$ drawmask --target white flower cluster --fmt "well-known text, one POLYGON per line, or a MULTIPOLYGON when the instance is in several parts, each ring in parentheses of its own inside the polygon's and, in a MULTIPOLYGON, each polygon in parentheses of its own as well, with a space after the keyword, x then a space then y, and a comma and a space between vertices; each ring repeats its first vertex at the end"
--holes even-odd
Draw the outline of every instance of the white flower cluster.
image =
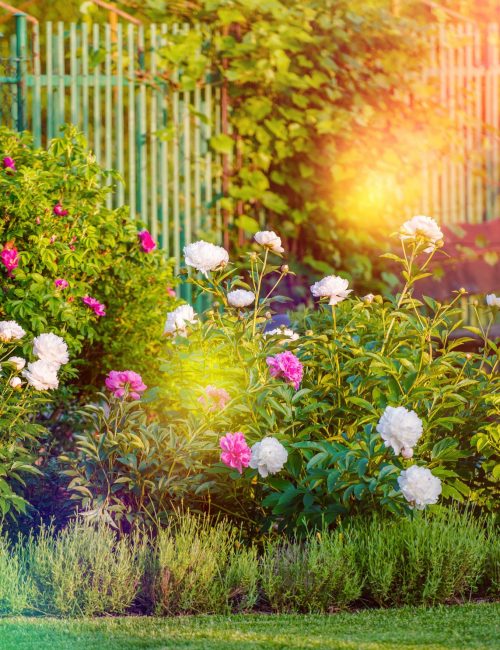
POLYGON ((239 308, 243 308, 253 304, 255 300, 255 296, 254 292, 248 290, 240 289, 236 289, 228 292, 227 297, 229 305, 233 307, 239 308))
POLYGON ((404 407, 397 407, 387 406, 377 425, 376 429, 384 441, 386 447, 392 447, 395 454, 401 454, 406 458, 410 458, 413 454, 413 448, 422 435, 423 431, 423 427, 422 422, 416 413, 408 410, 404 407))
POLYGON ((402 471, 398 479, 398 483, 402 493, 406 500, 410 503, 411 507, 421 510, 428 505, 436 504, 442 491, 441 480, 437 477, 427 468, 414 465, 402 471))
POLYGON ((58 374, 60 367, 68 362, 69 358, 67 346, 64 340, 60 337, 52 333, 44 333, 35 338, 33 342, 33 351, 38 360, 29 364, 22 374, 27 380, 28 384, 37 390, 52 390, 58 388, 59 383, 58 374))
POLYGON ((264 332, 264 337, 275 336, 279 336, 283 339, 287 340, 286 339, 294 341, 299 339, 299 334, 293 331, 292 329, 284 327, 280 327, 264 332))
POLYGON ((428 253, 433 252, 440 244, 444 237, 442 232, 435 220, 428 216, 418 215, 403 223, 400 229, 399 234, 401 241, 417 241, 422 238, 429 246, 423 250, 428 253))
POLYGON ((500 307, 500 296, 496 296, 496 294, 492 293, 487 295, 486 296, 486 302, 488 306, 493 307, 500 307))
POLYGON ((24 329, 15 321, 0 321, 0 341, 7 343, 13 341, 21 339, 26 333, 24 329))
POLYGON ((193 267, 202 273, 207 277, 209 271, 215 271, 223 268, 229 263, 229 256, 227 251, 222 247, 201 240, 194 243, 189 244, 184 247, 184 253, 186 265, 193 267))
POLYGON ((254 444, 251 449, 251 459, 249 465, 252 469, 257 469, 259 474, 264 478, 270 474, 274 474, 280 471, 286 462, 288 457, 288 453, 284 446, 274 437, 264 437, 261 441, 254 444))
POLYGON ((187 336, 187 324, 196 324, 196 313, 190 305, 184 304, 186 305, 181 305, 167 314, 167 318, 164 330, 164 334, 178 334, 182 336, 187 336))
POLYGON ((272 231, 258 231, 254 236, 254 240, 260 245, 275 253, 283 253, 284 249, 282 246, 282 242, 280 237, 276 233, 272 231))
POLYGON ((326 277, 319 281, 313 284, 310 288, 312 295, 317 298, 329 297, 329 305, 335 305, 348 297, 352 290, 348 289, 349 284, 347 280, 335 275, 331 275, 326 277))

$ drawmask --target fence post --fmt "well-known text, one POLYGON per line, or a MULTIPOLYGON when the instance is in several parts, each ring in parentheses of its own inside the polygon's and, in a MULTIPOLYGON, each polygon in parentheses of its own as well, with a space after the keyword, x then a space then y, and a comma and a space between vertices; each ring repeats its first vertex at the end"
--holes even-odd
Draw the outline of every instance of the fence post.
POLYGON ((16 127, 18 131, 24 131, 26 127, 26 89, 27 31, 26 14, 22 13, 15 14, 16 36, 16 66, 17 88, 17 123, 16 127))

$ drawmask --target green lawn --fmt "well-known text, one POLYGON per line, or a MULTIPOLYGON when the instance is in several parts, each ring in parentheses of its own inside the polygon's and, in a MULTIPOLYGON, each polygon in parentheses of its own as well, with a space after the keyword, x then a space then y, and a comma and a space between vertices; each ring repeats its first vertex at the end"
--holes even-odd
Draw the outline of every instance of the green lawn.
POLYGON ((207 616, 176 618, 126 618, 81 620, 39 619, 20 618, 0 619, 0 650, 113 650, 144 649, 221 650, 296 649, 314 648, 320 650, 446 650, 491 649, 500 647, 500 604, 479 604, 428 609, 374 610, 325 616, 278 616, 256 615, 223 617, 207 616))

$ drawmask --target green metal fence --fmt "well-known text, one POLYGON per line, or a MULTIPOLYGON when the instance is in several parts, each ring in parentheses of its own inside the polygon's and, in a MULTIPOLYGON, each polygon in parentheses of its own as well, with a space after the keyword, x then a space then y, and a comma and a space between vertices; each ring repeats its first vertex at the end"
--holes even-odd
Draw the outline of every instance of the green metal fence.
MULTIPOLYGON (((113 29, 110 25, 45 23, 42 30, 36 21, 28 26, 25 14, 15 15, 16 33, 1 43, 0 62, 6 62, 0 69, 1 92, 7 96, 0 103, 0 123, 22 130, 30 129, 37 145, 44 145, 57 134, 64 123, 73 123, 84 132, 98 161, 109 169, 116 169, 125 180, 108 199, 109 206, 129 204, 132 214, 144 221, 161 247, 179 263, 183 245, 208 229, 222 234, 222 216, 218 201, 222 192, 222 161, 209 147, 209 138, 221 132, 221 87, 211 78, 194 90, 175 90, 159 72, 161 50, 170 35, 187 28, 183 26, 117 24, 113 29)), ((175 70, 172 81, 178 80, 180 72, 175 70)))

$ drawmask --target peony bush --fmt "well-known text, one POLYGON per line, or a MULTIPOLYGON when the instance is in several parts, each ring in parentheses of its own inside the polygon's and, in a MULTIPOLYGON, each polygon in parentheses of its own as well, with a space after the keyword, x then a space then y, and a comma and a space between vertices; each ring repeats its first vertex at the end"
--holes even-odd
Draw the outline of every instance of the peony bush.
POLYGON ((61 337, 53 333, 42 333, 32 339, 16 321, 0 321, 0 516, 12 515, 26 511, 27 503, 21 492, 27 475, 40 473, 35 464, 37 441, 46 431, 37 421, 37 415, 53 401, 53 391, 58 388, 61 374, 71 374, 64 368, 70 361, 67 344, 61 337))
MULTIPOLYGON (((385 256, 401 267, 403 285, 398 296, 357 296, 345 279, 329 275, 309 288, 317 306, 295 312, 293 327, 273 327, 270 323, 277 305, 288 300, 277 293, 282 280, 294 274, 280 258, 285 254, 279 236, 269 231, 257 233, 247 259, 247 271, 241 273, 223 248, 201 241, 186 247, 186 262, 200 273, 187 280, 212 299, 211 307, 200 315, 189 305, 182 305, 166 314, 166 354, 162 367, 168 389, 152 388, 144 406, 138 402, 144 382, 131 371, 111 373, 106 385, 114 397, 83 438, 70 461, 73 493, 85 506, 122 526, 124 520, 157 522, 179 507, 229 514, 252 533, 272 525, 296 533, 335 524, 344 518, 376 511, 413 516, 418 510, 438 508, 454 500, 474 502, 486 508, 494 507, 494 484, 500 471, 495 459, 499 409, 498 357, 496 343, 488 338, 486 328, 480 350, 474 353, 460 351, 468 337, 452 338, 460 325, 458 304, 465 293, 458 290, 447 304, 413 298, 413 289, 442 245, 442 232, 432 219, 420 216, 403 223, 399 235, 403 254, 385 256), (110 469, 102 474, 101 463, 110 469)), ((497 307, 488 298, 490 321, 497 316, 497 307)))

